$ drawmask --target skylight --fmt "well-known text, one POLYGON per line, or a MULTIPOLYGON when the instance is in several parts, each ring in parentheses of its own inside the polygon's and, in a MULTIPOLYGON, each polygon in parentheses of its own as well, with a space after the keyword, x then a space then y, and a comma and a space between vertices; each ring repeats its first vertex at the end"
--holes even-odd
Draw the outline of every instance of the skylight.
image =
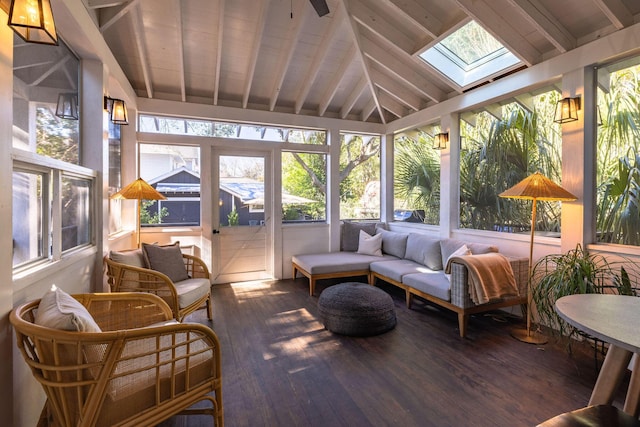
POLYGON ((521 64, 519 59, 490 34, 474 21, 471 21, 432 47, 418 55, 425 61, 452 80, 463 89, 467 88, 472 85, 521 64))

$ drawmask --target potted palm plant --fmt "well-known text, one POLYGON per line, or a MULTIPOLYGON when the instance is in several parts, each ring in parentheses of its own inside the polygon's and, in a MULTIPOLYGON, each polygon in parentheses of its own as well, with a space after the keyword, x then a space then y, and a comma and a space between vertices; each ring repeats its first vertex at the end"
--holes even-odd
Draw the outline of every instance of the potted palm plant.
POLYGON ((574 294, 601 293, 616 293, 622 295, 638 295, 638 278, 635 271, 629 272, 629 264, 623 260, 613 262, 606 259, 604 255, 591 253, 578 244, 575 249, 562 254, 551 254, 544 257, 537 262, 532 270, 533 290, 533 297, 541 323, 550 327, 553 333, 558 333, 562 336, 570 336, 574 334, 574 328, 564 322, 557 314, 554 308, 555 302, 563 296, 574 294))

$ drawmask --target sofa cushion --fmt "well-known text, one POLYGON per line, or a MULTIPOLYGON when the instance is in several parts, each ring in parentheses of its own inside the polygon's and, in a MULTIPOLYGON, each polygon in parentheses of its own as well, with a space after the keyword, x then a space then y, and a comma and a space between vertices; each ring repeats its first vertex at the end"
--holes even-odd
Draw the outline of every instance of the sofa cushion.
POLYGON ((446 301, 450 301, 451 297, 451 286, 450 281, 442 271, 435 271, 431 272, 428 272, 409 274, 402 276, 402 283, 415 289, 446 301))
POLYGON ((178 282, 189 278, 183 259, 182 253, 178 241, 175 244, 163 246, 142 243, 143 253, 150 269, 163 273, 173 282, 178 282))
POLYGON ((466 244, 463 244, 463 245, 454 251, 443 264, 445 271, 449 271, 449 263, 450 261, 453 257, 470 255, 472 254, 470 250, 466 244))
POLYGON ((86 308, 81 303, 71 296, 54 285, 52 285, 51 289, 45 293, 41 299, 35 316, 34 323, 38 325, 50 328, 63 330, 85 332, 100 332, 102 331, 86 308))
POLYGON ((401 258, 405 257, 407 242, 408 235, 409 234, 383 230, 385 229, 378 228, 376 232, 377 233, 382 235, 382 252, 391 255, 401 258))
POLYGON ((373 236, 369 234, 362 230, 360 230, 359 243, 357 253, 367 255, 378 256, 382 256, 381 246, 382 248, 382 236, 378 234, 373 236))
POLYGON ((414 233, 410 233, 407 239, 407 242, 405 258, 417 262, 426 266, 432 270, 443 270, 443 264, 439 240, 424 234, 414 233))
POLYGON ((344 252, 336 252, 320 254, 315 254, 297 255, 292 257, 292 262, 299 266, 303 270, 311 274, 320 274, 337 273, 362 270, 367 270, 372 262, 384 259, 397 259, 389 255, 384 255, 381 257, 342 251, 344 252))
POLYGON ((397 260, 392 260, 372 262, 369 267, 371 271, 379 274, 397 282, 401 282, 403 275, 429 271, 425 266, 417 262, 405 259, 399 259, 397 260))
POLYGON ((467 245, 472 255, 477 255, 491 253, 498 253, 500 249, 496 246, 487 244, 477 243, 468 243, 467 245))
POLYGON ((342 224, 341 235, 341 251, 349 251, 354 252, 358 250, 360 231, 361 229, 370 235, 374 235, 376 230, 376 225, 380 223, 373 222, 369 223, 359 222, 345 222, 342 224))

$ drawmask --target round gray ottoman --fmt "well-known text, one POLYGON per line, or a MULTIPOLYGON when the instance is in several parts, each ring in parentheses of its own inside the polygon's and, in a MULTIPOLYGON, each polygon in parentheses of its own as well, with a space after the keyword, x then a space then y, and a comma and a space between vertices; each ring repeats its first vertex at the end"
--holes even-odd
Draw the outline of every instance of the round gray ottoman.
POLYGON ((338 334, 353 336, 371 336, 386 332, 394 328, 396 324, 396 318, 393 300, 385 291, 365 283, 348 282, 328 287, 321 294, 318 301, 318 306, 320 318, 326 329, 338 334))

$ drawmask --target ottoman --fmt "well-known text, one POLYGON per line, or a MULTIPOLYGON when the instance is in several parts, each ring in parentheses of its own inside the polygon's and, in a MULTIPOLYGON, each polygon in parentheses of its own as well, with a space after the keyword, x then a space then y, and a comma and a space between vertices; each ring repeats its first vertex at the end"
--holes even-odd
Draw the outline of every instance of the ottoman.
POLYGON ((386 332, 394 328, 396 324, 396 318, 393 300, 389 294, 382 290, 368 284, 352 282, 348 282, 328 287, 321 294, 318 301, 319 316, 326 329, 337 334, 353 336, 371 336, 386 332))

